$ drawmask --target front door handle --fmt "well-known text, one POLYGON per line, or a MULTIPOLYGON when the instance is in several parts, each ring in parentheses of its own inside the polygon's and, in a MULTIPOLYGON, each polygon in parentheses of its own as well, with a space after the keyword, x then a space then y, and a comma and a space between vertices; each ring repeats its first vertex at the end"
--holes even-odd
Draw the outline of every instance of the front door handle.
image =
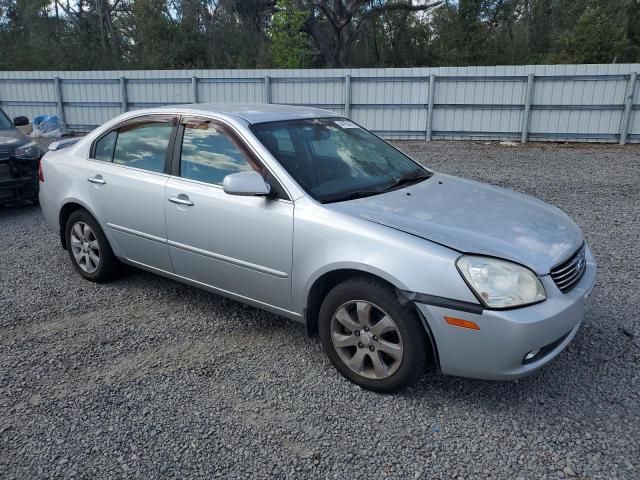
POLYGON ((181 195, 174 197, 169 197, 168 200, 173 203, 180 205, 187 206, 193 206, 194 202, 189 200, 188 196, 181 194, 181 195))
POLYGON ((99 175, 95 175, 97 176, 87 178, 88 181, 95 184, 99 184, 103 185, 106 184, 106 180, 105 180, 99 175))

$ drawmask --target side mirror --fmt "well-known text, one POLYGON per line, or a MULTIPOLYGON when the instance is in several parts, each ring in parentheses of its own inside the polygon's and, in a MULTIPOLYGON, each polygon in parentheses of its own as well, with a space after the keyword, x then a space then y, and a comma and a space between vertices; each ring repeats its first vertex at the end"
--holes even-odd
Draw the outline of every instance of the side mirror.
POLYGON ((25 126, 29 125, 29 119, 25 116, 18 116, 13 119, 13 122, 16 127, 22 126, 25 126))
POLYGON ((244 196, 265 196, 269 195, 271 190, 270 185, 266 183, 262 176, 258 172, 251 170, 253 171, 245 171, 226 175, 223 181, 223 186, 224 192, 231 195, 244 196))

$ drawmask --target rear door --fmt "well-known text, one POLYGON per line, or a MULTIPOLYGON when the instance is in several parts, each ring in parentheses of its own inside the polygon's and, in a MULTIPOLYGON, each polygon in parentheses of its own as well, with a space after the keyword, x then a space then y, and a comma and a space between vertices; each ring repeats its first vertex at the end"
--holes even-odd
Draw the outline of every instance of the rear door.
POLYGON ((291 277, 294 205, 274 179, 269 180, 275 190, 280 191, 279 198, 231 196, 225 193, 222 187, 223 178, 228 174, 253 169, 268 177, 267 170, 228 127, 207 119, 191 117, 183 119, 177 136, 172 177, 167 181, 165 202, 168 244, 175 271, 179 275, 233 294, 262 303, 288 310, 291 304, 291 277))
POLYGON ((130 120, 104 135, 94 143, 88 163, 87 181, 91 184, 90 191, 93 207, 103 227, 125 257, 131 261, 169 272, 173 271, 168 249, 164 214, 165 188, 168 178, 166 171, 169 165, 168 156, 175 133, 177 117, 162 115, 148 115, 130 120))

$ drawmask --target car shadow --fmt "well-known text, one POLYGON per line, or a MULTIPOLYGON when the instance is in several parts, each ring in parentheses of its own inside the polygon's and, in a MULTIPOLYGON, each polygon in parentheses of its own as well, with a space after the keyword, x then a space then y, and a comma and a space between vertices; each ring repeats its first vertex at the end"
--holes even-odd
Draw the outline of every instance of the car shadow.
MULTIPOLYGON (((568 348, 546 366, 530 375, 521 379, 505 381, 480 380, 450 376, 433 371, 426 372, 416 385, 391 395, 406 402, 434 405, 462 405, 466 408, 489 414, 498 413, 505 410, 520 410, 524 407, 532 411, 539 410, 543 412, 551 407, 560 413, 574 406, 576 391, 587 392, 593 387, 594 369, 600 369, 604 359, 593 355, 589 347, 594 343, 616 343, 619 339, 593 337, 617 336, 617 332, 599 329, 587 320, 568 348)), ((318 369, 317 376, 336 375, 340 382, 350 383, 335 372, 323 355, 317 337, 307 337, 304 325, 221 296, 142 271, 128 266, 122 280, 128 284, 127 288, 160 288, 164 297, 177 305, 198 303, 202 315, 221 315, 243 319, 241 328, 251 328, 253 335, 259 337, 286 336, 300 347, 309 349, 311 354, 318 361, 308 367, 318 369)), ((361 395, 380 395, 363 389, 361 395)), ((589 316, 603 314, 595 308, 589 316)))
POLYGON ((38 205, 30 201, 24 200, 25 201, 12 202, 4 204, 0 203, 0 217, 18 214, 27 213, 31 213, 34 209, 38 208, 39 209, 38 205))

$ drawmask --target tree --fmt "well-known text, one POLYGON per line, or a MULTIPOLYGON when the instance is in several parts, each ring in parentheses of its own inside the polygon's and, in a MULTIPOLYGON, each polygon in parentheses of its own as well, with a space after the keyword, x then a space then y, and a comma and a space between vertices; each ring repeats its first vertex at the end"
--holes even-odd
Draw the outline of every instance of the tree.
POLYGON ((126 25, 131 42, 128 58, 128 63, 134 68, 179 68, 181 63, 175 49, 179 37, 178 26, 170 17, 163 0, 136 0, 133 4, 131 14, 126 21, 126 25))
POLYGON ((625 10, 626 17, 625 28, 625 42, 624 51, 621 60, 626 62, 633 63, 640 61, 640 0, 629 0, 625 10))
POLYGON ((304 26, 303 30, 311 35, 316 43, 326 66, 331 67, 342 67, 347 65, 350 59, 351 50, 361 30, 368 22, 384 13, 395 11, 409 11, 414 12, 431 10, 442 2, 415 5, 406 1, 378 1, 372 2, 368 0, 335 0, 331 2, 324 0, 297 0, 297 5, 299 9, 307 8, 310 13, 304 26))
POLYGON ((498 59, 504 56, 503 51, 506 45, 503 39, 496 39, 507 17, 503 14, 508 2, 502 1, 472 0, 460 0, 456 2, 448 2, 434 14, 433 23, 434 29, 437 33, 437 37, 434 41, 434 49, 440 63, 452 65, 473 65, 499 63, 498 59))
POLYGON ((311 37, 306 33, 301 30, 309 15, 308 11, 299 9, 295 6, 293 0, 278 0, 277 5, 278 9, 272 18, 272 23, 269 32, 273 57, 273 66, 277 68, 301 68, 310 66, 312 58, 311 37))
POLYGON ((579 18, 574 28, 562 36, 559 43, 560 45, 559 52, 549 58, 559 61, 571 63, 610 63, 616 61, 624 43, 624 30, 622 25, 617 24, 599 7, 588 6, 579 18))
POLYGON ((477 65, 565 62, 640 62, 640 0, 136 0, 0 0, 0 69, 228 68, 295 67, 341 67, 477 65))

